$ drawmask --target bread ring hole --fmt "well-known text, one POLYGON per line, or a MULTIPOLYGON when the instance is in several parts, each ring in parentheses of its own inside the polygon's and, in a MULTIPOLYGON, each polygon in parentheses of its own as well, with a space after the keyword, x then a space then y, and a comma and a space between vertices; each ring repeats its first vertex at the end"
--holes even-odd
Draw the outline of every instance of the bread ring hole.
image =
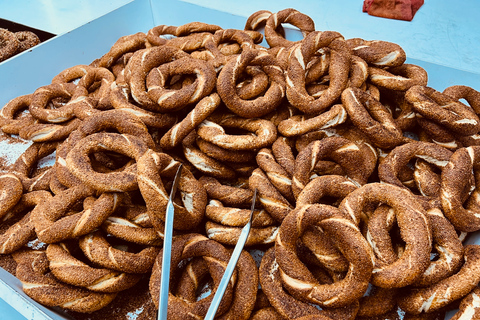
POLYGON ((131 253, 133 254, 137 254, 147 247, 131 242, 125 241, 116 237, 115 237, 110 234, 106 234, 105 237, 106 241, 112 246, 112 248, 125 252, 131 253))
POLYGON ((51 99, 50 99, 47 104, 45 108, 46 109, 59 109, 65 105, 70 101, 70 98, 64 97, 55 97, 51 99))
POLYGON ((176 74, 172 76, 165 82, 168 84, 165 89, 179 90, 185 87, 194 83, 197 77, 193 74, 176 74))
POLYGON ((106 150, 101 152, 95 152, 90 155, 90 160, 95 171, 99 172, 106 173, 113 171, 121 171, 134 162, 132 158, 125 156, 125 155, 106 150))

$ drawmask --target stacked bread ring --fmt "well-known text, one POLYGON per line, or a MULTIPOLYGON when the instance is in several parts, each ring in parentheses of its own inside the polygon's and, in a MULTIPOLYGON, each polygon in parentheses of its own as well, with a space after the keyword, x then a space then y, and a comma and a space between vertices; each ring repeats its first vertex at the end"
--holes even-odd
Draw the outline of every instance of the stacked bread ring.
POLYGON ((216 318, 221 319, 410 319, 444 317, 445 311, 461 307, 456 319, 464 319, 464 314, 479 313, 480 245, 464 243, 471 233, 480 231, 480 141, 480 92, 467 86, 452 86, 441 92, 427 86, 428 73, 419 66, 405 63, 406 55, 399 45, 380 40, 346 39, 336 31, 316 31, 311 18, 291 8, 274 13, 265 10, 253 13, 242 30, 226 29, 216 25, 194 22, 179 26, 159 25, 147 31, 121 37, 105 54, 88 65, 71 66, 32 93, 11 100, 0 112, 0 127, 4 134, 30 140, 31 146, 0 173, 0 255, 12 254, 17 264, 16 274, 28 295, 47 306, 60 306, 79 319, 99 319, 133 311, 123 303, 134 299, 133 290, 145 293, 145 314, 140 313, 138 319, 150 319, 157 309, 166 205, 176 168, 183 163, 176 204, 168 316, 177 319, 202 319, 248 216, 255 188, 258 192, 251 232, 216 318), (304 38, 296 42, 285 38, 284 24, 291 24, 300 29, 304 38), (54 155, 53 166, 40 165, 54 155))
POLYGON ((36 45, 40 43, 40 39, 34 32, 28 31, 23 31, 13 32, 3 28, 0 28, 0 62, 1 62, 15 55, 31 48, 36 45))

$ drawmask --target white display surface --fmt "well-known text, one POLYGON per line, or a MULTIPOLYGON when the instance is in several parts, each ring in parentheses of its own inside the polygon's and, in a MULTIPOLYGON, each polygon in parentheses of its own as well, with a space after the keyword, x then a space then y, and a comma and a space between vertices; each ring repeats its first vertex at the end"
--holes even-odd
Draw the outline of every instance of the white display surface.
MULTIPOLYGON (((0 64, 0 108, 10 99, 22 94, 30 93, 40 86, 48 84, 59 71, 77 64, 87 64, 104 54, 119 37, 141 31, 145 32, 150 28, 159 24, 179 25, 193 21, 199 21, 217 24, 225 28, 242 28, 248 16, 257 10, 264 9, 274 12, 291 7, 307 14, 315 20, 316 30, 333 30, 342 33, 345 38, 359 37, 369 40, 384 40, 394 42, 402 46, 407 53, 408 61, 424 67, 429 75, 429 85, 440 91, 451 85, 464 83, 480 91, 480 0, 465 0, 458 2, 443 0, 428 0, 411 22, 376 18, 362 12, 362 0, 327 1, 323 0, 230 1, 212 0, 162 1, 158 0, 113 0, 109 1, 79 0, 75 1, 55 0, 0 0, 0 17, 60 35, 28 51, 0 64)), ((20 315, 11 305, 19 311, 23 303, 11 292, 6 303, 0 299, 0 319, 22 320, 34 318, 26 314, 20 315)), ((2 296, 6 291, 0 288, 2 296)))

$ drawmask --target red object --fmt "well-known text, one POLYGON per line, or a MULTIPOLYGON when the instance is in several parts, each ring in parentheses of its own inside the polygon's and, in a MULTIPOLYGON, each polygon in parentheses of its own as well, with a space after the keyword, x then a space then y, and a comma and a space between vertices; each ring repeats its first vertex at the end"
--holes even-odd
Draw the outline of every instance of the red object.
POLYGON ((364 0, 363 7, 363 12, 367 12, 369 15, 393 19, 411 21, 418 10, 424 3, 424 0, 364 0))

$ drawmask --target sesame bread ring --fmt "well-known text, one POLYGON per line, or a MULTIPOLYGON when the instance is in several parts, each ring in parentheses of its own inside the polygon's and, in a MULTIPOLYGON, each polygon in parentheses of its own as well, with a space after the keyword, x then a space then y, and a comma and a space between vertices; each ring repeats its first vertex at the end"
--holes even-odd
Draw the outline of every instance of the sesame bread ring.
POLYGON ((209 156, 199 149, 196 143, 196 131, 192 131, 182 142, 182 146, 184 155, 187 161, 196 169, 202 173, 216 178, 229 179, 233 179, 236 177, 236 173, 234 169, 230 166, 209 156))
POLYGON ((330 196, 336 198, 340 201, 350 193, 358 188, 359 185, 346 177, 337 175, 326 175, 317 177, 311 180, 299 194, 296 200, 296 206, 302 206, 308 204, 321 203, 322 198, 330 196))
POLYGON ((71 214, 67 214, 77 202, 89 197, 93 194, 93 190, 82 185, 68 189, 58 194, 48 201, 41 204, 35 208, 34 220, 36 233, 40 241, 47 243, 54 243, 84 235, 100 227, 104 220, 114 212, 120 200, 118 194, 114 193, 104 193, 96 198, 92 206, 81 211, 71 214))
POLYGON ((344 198, 339 207, 342 212, 350 217, 358 225, 361 219, 366 220, 362 215, 368 214, 366 210, 368 206, 375 206, 382 203, 393 208, 398 226, 401 230, 401 237, 406 244, 406 248, 402 256, 392 263, 379 266, 375 265, 372 276, 371 283, 376 286, 386 288, 403 287, 414 283, 419 276, 427 269, 430 263, 430 254, 432 246, 432 240, 431 231, 425 210, 410 191, 403 188, 388 184, 373 183, 369 183, 355 190, 344 198))
POLYGON ((285 217, 294 207, 278 190, 270 181, 269 177, 259 168, 255 168, 249 178, 249 187, 258 190, 259 200, 263 207, 276 221, 281 222, 285 217))
POLYGON ((2 173, 0 176, 0 205, 0 218, 4 216, 8 213, 10 209, 14 207, 20 200, 23 194, 23 185, 21 179, 17 175, 10 173, 2 173))
POLYGON ((117 40, 107 53, 102 56, 95 64, 96 67, 100 67, 109 68, 124 54, 129 52, 133 52, 137 51, 146 47, 147 42, 147 38, 145 33, 139 32, 137 33, 121 37, 117 40))
POLYGON ((227 116, 216 122, 205 120, 197 127, 197 133, 199 137, 220 147, 232 150, 254 150, 270 146, 277 139, 277 130, 275 126, 271 121, 257 118, 251 119, 247 119, 236 116, 227 116), (224 128, 233 128, 249 132, 251 134, 244 134, 232 135, 226 133, 224 128))
POLYGON ((160 146, 165 150, 171 149, 180 144, 185 137, 193 130, 212 113, 213 113, 222 101, 217 93, 213 93, 201 99, 182 121, 174 125, 164 134, 160 140, 160 146))
POLYGON ((58 143, 54 142, 47 142, 43 143, 34 143, 29 146, 14 163, 11 171, 16 174, 18 178, 22 181, 23 189, 27 192, 39 190, 49 190, 49 180, 53 172, 51 168, 45 167, 40 170, 34 170, 41 164, 42 160, 47 160, 49 156, 55 152, 58 143))
POLYGON ((292 183, 291 181, 291 177, 281 165, 277 163, 275 159, 271 150, 267 148, 263 148, 258 152, 256 157, 256 161, 260 169, 264 171, 270 181, 285 198, 293 202, 295 199, 291 187, 292 183))
MULTIPOLYGON (((205 214, 207 218, 211 220, 226 226, 242 227, 248 222, 250 214, 250 209, 246 209, 230 207, 225 207, 219 200, 211 199, 206 207, 205 214)), ((255 210, 252 217, 252 227, 264 227, 272 225, 276 223, 274 219, 263 209, 255 210)))
POLYGON ((471 107, 477 114, 480 113, 480 92, 468 86, 460 85, 454 85, 446 88, 442 93, 451 97, 456 100, 465 99, 471 107))
POLYGON ((366 292, 373 268, 373 254, 372 250, 358 228, 348 216, 341 213, 337 208, 324 205, 316 204, 298 207, 290 212, 282 222, 275 244, 275 256, 280 270, 283 285, 296 297, 322 306, 333 307, 343 307, 357 301, 366 292), (321 285, 297 256, 297 240, 307 227, 312 225, 318 225, 325 233, 329 234, 340 250, 350 263, 348 271, 345 278, 329 285, 321 285))
POLYGON ((316 31, 309 34, 304 40, 301 45, 297 45, 290 54, 287 72, 287 97, 289 102, 295 107, 305 113, 318 115, 324 110, 331 106, 340 96, 347 85, 350 67, 350 53, 341 47, 343 40, 343 36, 337 32, 329 31, 322 32, 316 31), (309 66, 317 51, 322 48, 328 48, 328 46, 338 46, 340 50, 329 50, 329 65, 328 69, 329 81, 328 88, 322 92, 317 96, 313 96, 306 91, 306 73, 309 66))
POLYGON ((475 182, 474 190, 470 190, 470 200, 465 201, 463 195, 465 191, 471 188, 470 182, 473 176, 477 177, 476 170, 476 165, 480 156, 480 147, 474 146, 466 148, 461 148, 454 152, 449 162, 442 172, 441 176, 442 184, 440 194, 442 205, 445 215, 457 230, 469 232, 475 231, 480 229, 480 220, 478 217, 478 193, 479 187, 476 177, 475 182))
POLYGON ((51 123, 59 123, 67 121, 75 117, 74 108, 66 104, 53 109, 48 107, 50 103, 55 100, 60 100, 67 103, 72 97, 76 89, 76 85, 72 83, 62 83, 64 84, 55 83, 40 87, 34 91, 29 109, 30 113, 37 119, 51 123))
POLYGON ((18 39, 16 38, 15 33, 3 28, 0 28, 0 44, 1 42, 0 51, 0 62, 1 62, 13 56, 19 52, 20 43, 18 39))
POLYGON ((424 86, 412 86, 406 93, 405 99, 413 104, 413 109, 422 116, 443 126, 454 133, 462 135, 468 135, 480 132, 480 120, 472 108, 443 93, 439 92, 432 88, 424 86))
POLYGON ((396 146, 402 143, 403 139, 402 132, 394 120, 388 109, 366 92, 360 89, 354 88, 346 88, 341 95, 341 99, 350 119, 354 125, 364 132, 366 136, 370 139, 374 146, 388 149, 396 146))
MULTIPOLYGON (((447 165, 453 153, 449 150, 434 143, 415 141, 416 142, 411 142, 395 147, 381 162, 378 167, 378 173, 380 180, 385 183, 389 183, 401 187, 405 187, 399 178, 401 169, 406 167, 412 159, 422 159, 429 163, 434 165, 441 170, 447 165)), ((422 196, 427 196, 421 188, 419 191, 422 196)), ((419 173, 417 169, 417 176, 419 173)), ((438 197, 439 193, 435 196, 438 197)))
POLYGON ((220 147, 210 142, 204 140, 197 136, 196 143, 199 149, 208 156, 221 162, 227 164, 235 170, 234 165, 236 162, 239 166, 247 163, 253 163, 255 160, 255 151, 245 150, 231 150, 220 147))
POLYGON ((254 43, 252 37, 248 33, 241 30, 233 29, 222 29, 216 31, 213 37, 209 37, 205 46, 215 58, 211 62, 216 69, 221 69, 232 56, 239 54, 243 51, 254 48, 254 43))
POLYGON ((325 159, 332 160, 339 164, 345 171, 350 179, 361 185, 365 184, 372 172, 367 169, 371 166, 366 163, 368 159, 363 151, 353 142, 344 138, 331 136, 333 137, 327 137, 321 140, 314 140, 305 148, 300 151, 296 158, 295 165, 295 171, 292 180, 292 190, 296 198, 309 182, 313 171, 317 162, 325 159))
POLYGON ((16 276, 22 283, 24 292, 34 300, 46 306, 53 307, 61 307, 65 309, 83 313, 90 313, 98 310, 109 304, 116 296, 116 293, 98 293, 82 288, 72 286, 59 281, 49 273, 49 263, 45 251, 17 251, 12 255, 17 263, 16 276))
POLYGON ((402 64, 401 66, 389 68, 388 71, 384 69, 376 67, 368 67, 368 80, 379 88, 392 90, 405 91, 415 85, 427 86, 428 76, 426 71, 419 66, 411 64, 402 64))
MULTIPOLYGON (((233 227, 222 224, 216 223, 208 220, 205 224, 205 228, 208 238, 216 241, 222 244, 231 246, 235 246, 239 239, 243 228, 241 227, 233 227)), ((277 235, 279 226, 275 226, 257 227, 252 227, 248 237, 245 244, 245 247, 249 247, 258 245, 273 244, 277 235)))
POLYGON ((29 112, 23 112, 29 109, 31 102, 32 94, 27 94, 12 99, 4 106, 0 110, 0 128, 4 133, 9 134, 19 134, 19 131, 24 128, 35 123, 35 119, 33 117, 29 112))
POLYGON ((282 24, 290 24, 295 26, 300 29, 304 37, 315 30, 315 25, 313 20, 309 16, 291 8, 289 8, 277 12, 277 13, 272 14, 267 18, 264 33, 265 31, 265 39, 270 47, 275 47, 279 46, 284 47, 289 47, 295 42, 288 40, 283 36, 276 31, 278 27, 282 24))
POLYGON ((459 311, 455 313, 451 320, 457 320, 466 319, 470 317, 473 319, 480 317, 480 288, 476 286, 476 288, 472 290, 469 294, 462 299, 459 306, 459 311))
POLYGON ((261 50, 253 49, 245 50, 234 58, 229 59, 218 75, 217 82, 217 91, 225 105, 233 112, 241 117, 250 118, 262 117, 277 108, 280 104, 285 96, 285 78, 283 71, 274 57, 266 52, 261 50), (244 100, 240 98, 236 90, 237 82, 245 71, 248 66, 259 66, 268 76, 270 85, 263 95, 259 95, 254 99, 244 100))
POLYGON ((70 248, 64 243, 49 244, 45 251, 49 262, 49 268, 52 274, 59 280, 65 283, 76 286, 85 288, 92 291, 97 292, 111 293, 123 291, 135 285, 140 280, 141 276, 136 274, 128 274, 102 268, 96 268, 89 265, 74 257, 71 252, 75 248, 70 248))
MULTIPOLYGON (((244 29, 247 30, 258 30, 263 27, 265 27, 266 21, 272 14, 273 13, 267 10, 260 10, 253 13, 247 18, 244 29)), ((277 29, 277 33, 279 29, 283 29, 282 25, 280 23, 277 29)), ((282 35, 284 38, 284 33, 282 35)))
POLYGON ((346 39, 347 45, 351 48, 352 52, 364 60, 370 65, 378 67, 393 67, 400 66, 406 61, 406 52, 397 44, 390 42, 379 40, 370 41, 358 38, 346 39))
POLYGON ((153 46, 159 46, 163 45, 167 43, 169 38, 176 36, 177 30, 178 27, 174 26, 164 25, 158 25, 148 30, 146 37, 149 43, 153 46))
POLYGON ((258 67, 249 66, 245 70, 246 75, 249 76, 244 80, 236 85, 236 90, 239 97, 244 100, 252 99, 260 95, 265 92, 269 85, 268 78, 267 74, 258 67))
POLYGON ((19 130, 18 135, 23 139, 29 140, 40 143, 43 142, 49 142, 63 140, 67 138, 74 130, 76 130, 81 123, 81 119, 74 118, 72 119, 60 124, 46 123, 33 123, 19 130))
POLYGON ((160 248, 153 246, 140 247, 138 251, 130 252, 129 246, 135 247, 130 243, 126 245, 116 247, 110 243, 102 232, 98 230, 94 232, 80 237, 79 242, 79 246, 86 257, 93 263, 102 267, 122 272, 140 274, 150 272, 160 248))
MULTIPOLYGON (((171 277, 170 293, 169 291, 167 317, 170 319, 190 319, 203 318, 206 313, 226 267, 230 254, 226 248, 217 242, 211 240, 200 234, 191 233, 174 237, 172 245, 171 266, 170 274, 174 275, 177 274, 177 269, 180 262, 186 259, 197 257, 203 257, 208 266, 208 269, 214 283, 214 287, 211 294, 203 299, 189 303, 172 293, 173 283, 171 277)), ((161 250, 155 261, 149 283, 150 293, 156 307, 158 307, 161 273, 162 258, 161 250)), ((226 312, 231 305, 233 291, 233 287, 237 281, 237 271, 235 270, 218 310, 216 314, 220 315, 226 312)), ((245 297, 250 293, 245 292, 245 297)))
POLYGON ((92 166, 89 155, 98 151, 115 151, 137 160, 147 151, 148 147, 144 141, 137 137, 129 134, 107 133, 102 132, 92 134, 80 140, 69 152, 65 160, 68 168, 74 176, 84 183, 100 192, 119 192, 136 190, 138 187, 137 182, 135 165, 131 165, 124 170, 118 172, 114 171, 105 173, 95 171, 92 166))
POLYGON ((207 32, 214 33, 219 30, 221 30, 221 27, 216 25, 204 23, 202 22, 191 22, 178 26, 175 31, 175 36, 180 37, 188 35, 192 33, 207 32))
POLYGON ((43 190, 35 191, 23 194, 17 204, 9 210, 7 215, 3 217, 3 221, 12 219, 16 219, 23 214, 23 216, 0 235, 0 254, 9 254, 18 250, 30 241, 34 239, 36 235, 35 230, 34 220, 32 216, 32 212, 35 207, 43 202, 50 200, 51 196, 50 192, 43 190))
POLYGON ((360 317, 369 317, 369 320, 376 316, 381 316, 394 309, 396 305, 396 296, 398 292, 398 289, 390 289, 374 287, 373 286, 368 290, 368 294, 360 298, 360 307, 356 316, 362 319, 364 319, 360 317))
POLYGON ((297 299, 291 295, 283 288, 281 280, 281 271, 276 260, 275 251, 274 247, 270 247, 265 253, 261 261, 259 272, 259 279, 263 291, 267 296, 272 306, 282 317, 282 319, 297 319, 304 316, 317 315, 324 315, 328 317, 327 319, 344 319, 353 320, 358 310, 358 302, 354 302, 348 306, 340 308, 334 308, 322 307, 321 310, 314 305, 297 299))
MULTIPOLYGON (((153 225, 157 232, 163 234, 165 214, 169 196, 161 179, 172 180, 180 163, 167 154, 148 150, 143 156, 138 159, 137 166, 138 171, 137 176, 139 188, 148 210, 148 214, 153 225)), ((182 196, 182 202, 183 206, 174 203, 175 211, 175 216, 173 227, 178 230, 190 230, 195 228, 203 218, 205 213, 205 208, 207 204, 207 194, 202 185, 187 168, 184 168, 181 174, 178 187, 182 196)))
POLYGON ((272 152, 276 160, 284 169, 290 176, 293 176, 294 170, 295 160, 295 156, 293 152, 294 151, 293 142, 292 140, 282 136, 278 136, 278 137, 275 141, 271 146, 272 152))
POLYGON ((344 123, 347 119, 347 112, 340 103, 332 106, 329 110, 323 112, 319 115, 311 117, 307 115, 295 115, 287 119, 280 122, 277 128, 282 135, 286 137, 298 136, 314 130, 326 129, 344 123))
POLYGON ((223 184, 217 179, 213 177, 207 176, 203 176, 199 178, 199 181, 203 186, 207 192, 208 197, 219 201, 227 206, 236 207, 248 207, 249 204, 251 204, 253 196, 253 191, 247 188, 238 187, 233 185, 223 184))
POLYGON ((146 82, 147 94, 150 99, 158 104, 156 111, 163 112, 170 112, 177 111, 188 105, 196 103, 211 93, 215 86, 216 74, 212 65, 201 60, 188 57, 184 57, 162 65, 151 70, 146 78, 146 82), (177 90, 168 89, 168 82, 173 76, 182 75, 190 75, 191 73, 197 77, 194 82, 177 90))
POLYGON ((40 43, 40 39, 39 38, 34 32, 28 31, 19 31, 14 33, 15 36, 19 42, 19 52, 21 52, 31 48, 40 43))
POLYGON ((75 66, 67 68, 63 70, 52 78, 52 83, 56 83, 60 84, 71 83, 78 81, 94 67, 87 65, 75 65, 75 66))
POLYGON ((398 298, 398 304, 401 309, 412 314, 419 314, 423 312, 429 313, 437 310, 458 299, 462 298, 475 289, 480 281, 479 271, 480 265, 480 246, 476 245, 466 245, 464 249, 465 251, 465 262, 461 268, 457 273, 434 284, 425 288, 415 288, 411 289, 398 298))
POLYGON ((171 128, 177 121, 177 116, 173 114, 148 111, 134 104, 130 88, 127 84, 121 84, 114 81, 111 86, 110 97, 110 102, 115 109, 126 111, 140 118, 143 123, 149 127, 162 129, 171 128))

